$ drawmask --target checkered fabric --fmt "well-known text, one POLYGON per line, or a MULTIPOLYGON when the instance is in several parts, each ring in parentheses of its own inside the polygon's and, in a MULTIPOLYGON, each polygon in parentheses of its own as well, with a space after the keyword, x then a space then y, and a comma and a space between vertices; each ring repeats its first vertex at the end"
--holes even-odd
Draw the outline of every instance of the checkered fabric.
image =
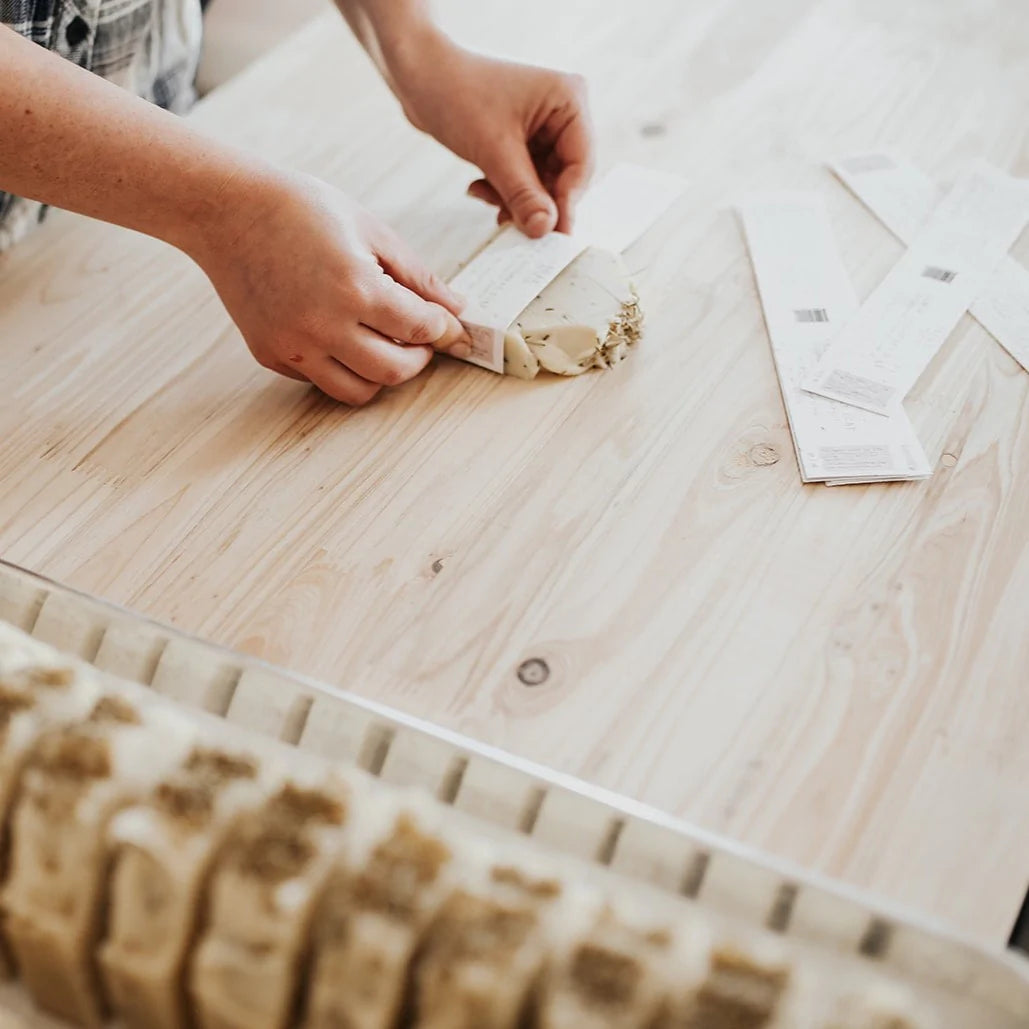
MULTIPOLYGON (((201 42, 201 0, 0 0, 0 22, 32 41, 154 103, 180 114, 188 109, 195 98, 194 83, 201 42)), ((46 215, 42 205, 0 192, 0 252, 19 238, 46 215)))

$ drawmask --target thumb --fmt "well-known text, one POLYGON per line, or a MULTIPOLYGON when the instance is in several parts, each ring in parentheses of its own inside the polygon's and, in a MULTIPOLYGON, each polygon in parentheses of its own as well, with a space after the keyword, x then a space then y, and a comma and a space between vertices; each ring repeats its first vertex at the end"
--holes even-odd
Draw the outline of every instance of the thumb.
POLYGON ((392 278, 424 299, 441 305, 455 315, 459 314, 465 305, 465 299, 457 294, 435 274, 430 271, 416 254, 396 233, 384 226, 380 226, 378 234, 374 241, 374 250, 380 267, 392 278))
POLYGON ((543 236, 555 228, 559 214, 554 201, 542 184, 526 147, 520 143, 516 146, 502 150, 497 159, 489 168, 483 168, 490 183, 499 195, 505 208, 510 212, 515 223, 521 231, 533 238, 543 236))

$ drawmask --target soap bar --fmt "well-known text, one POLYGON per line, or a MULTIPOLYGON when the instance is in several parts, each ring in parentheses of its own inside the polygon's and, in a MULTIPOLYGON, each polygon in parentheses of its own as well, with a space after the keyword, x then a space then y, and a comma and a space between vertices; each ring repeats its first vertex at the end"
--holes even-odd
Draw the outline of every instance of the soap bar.
MULTIPOLYGON (((0 661, 0 824, 6 826, 24 764, 35 741, 47 729, 79 720, 88 714, 100 693, 94 683, 76 675, 70 667, 47 661, 45 653, 40 661, 15 664, 11 661, 0 661)), ((5 871, 6 849, 0 847, 0 870, 5 871)))
POLYGON ((865 988, 841 997, 825 1029, 919 1029, 929 1024, 916 1002, 903 987, 892 983, 868 983, 865 988))
POLYGON ((102 904, 107 870, 106 830, 111 820, 181 761, 190 743, 192 731, 188 721, 167 710, 134 703, 111 693, 99 699, 87 719, 45 732, 36 742, 26 762, 11 823, 9 875, 2 894, 7 936, 23 983, 39 1007, 82 1026, 101 1026, 106 1011, 92 960, 103 926, 102 904))
POLYGON ((705 940, 694 934, 676 934, 672 927, 639 918, 636 912, 618 911, 610 907, 602 911, 591 926, 560 957, 552 961, 544 977, 540 995, 537 1022, 540 1029, 635 1029, 640 1026, 673 1026, 689 1024, 687 1019, 677 1018, 679 994, 701 983, 707 966, 708 951, 705 940))
POLYGON ((693 1009, 685 1022, 691 1029, 713 1029, 725 1025, 747 1029, 765 1029, 776 1023, 791 977, 791 964, 784 950, 771 941, 755 941, 748 947, 735 943, 718 945, 711 951, 708 974, 696 994, 691 989, 689 1007, 693 1009))
POLYGON ((541 369, 560 375, 578 375, 592 368, 609 368, 622 361, 641 336, 643 316, 638 297, 622 259, 613 253, 591 246, 577 258, 527 306, 505 334, 504 369, 506 374, 525 379, 533 379, 541 369))
POLYGON ((305 1029, 392 1029, 401 1017, 410 966, 427 925, 454 886, 450 849, 432 829, 430 821, 406 812, 395 818, 391 828, 361 852, 339 861, 318 904, 319 912, 315 926, 305 1029))
POLYGON ((197 1029, 286 1029, 291 1023, 301 987, 300 977, 318 897, 331 869, 352 797, 341 777, 315 776, 311 782, 291 779, 260 806, 248 812, 231 827, 209 881, 205 928, 192 963, 189 981, 197 1029))
POLYGON ((513 866, 497 865, 488 870, 484 881, 470 873, 463 887, 448 896, 428 931, 413 978, 413 1029, 517 1029, 524 1024, 524 1014, 535 991, 551 947, 555 923, 559 924, 565 912, 561 903, 564 883, 556 879, 538 879, 513 866))
POLYGON ((109 892, 108 937, 100 952, 100 972, 115 1011, 127 1029, 185 1029, 192 1024, 181 988, 181 974, 196 931, 207 873, 235 817, 246 805, 260 802, 259 768, 253 758, 198 744, 179 767, 156 786, 146 798, 120 812, 111 825, 112 855, 109 892))

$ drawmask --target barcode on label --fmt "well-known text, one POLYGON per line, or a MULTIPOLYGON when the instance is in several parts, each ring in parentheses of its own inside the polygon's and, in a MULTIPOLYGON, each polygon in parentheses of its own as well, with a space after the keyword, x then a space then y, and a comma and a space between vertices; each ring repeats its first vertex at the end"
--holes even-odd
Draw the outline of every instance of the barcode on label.
POLYGON ((856 174, 890 169, 896 166, 895 160, 884 154, 869 154, 857 156, 843 160, 839 165, 847 171, 856 174))
POLYGON ((952 270, 931 266, 927 266, 922 273, 923 277, 935 280, 944 283, 951 283, 957 276, 957 272, 952 270))
POLYGON ((798 309, 794 311, 795 318, 798 323, 824 323, 830 321, 826 309, 798 309))

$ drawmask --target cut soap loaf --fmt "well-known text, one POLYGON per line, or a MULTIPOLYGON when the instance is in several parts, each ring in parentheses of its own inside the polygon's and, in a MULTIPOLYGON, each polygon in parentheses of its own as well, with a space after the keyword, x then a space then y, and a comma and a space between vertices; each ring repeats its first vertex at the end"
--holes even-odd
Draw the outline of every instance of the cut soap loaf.
POLYGON ((610 368, 624 359, 629 349, 640 338, 643 318, 638 296, 620 255, 591 246, 574 261, 530 303, 508 330, 505 337, 504 373, 525 379, 533 379, 541 369, 560 375, 578 375, 592 368, 610 368))
POLYGON ((519 1029, 896 1029, 998 1025, 996 1020, 935 1022, 902 984, 811 954, 800 941, 727 921, 717 912, 546 851, 525 837, 507 836, 418 792, 403 791, 336 762, 321 760, 179 707, 140 686, 112 682, 0 622, 0 764, 12 771, 0 820, 10 861, 0 871, 0 938, 16 957, 20 984, 39 1005, 87 1029, 115 1023, 124 1029, 519 1029))

